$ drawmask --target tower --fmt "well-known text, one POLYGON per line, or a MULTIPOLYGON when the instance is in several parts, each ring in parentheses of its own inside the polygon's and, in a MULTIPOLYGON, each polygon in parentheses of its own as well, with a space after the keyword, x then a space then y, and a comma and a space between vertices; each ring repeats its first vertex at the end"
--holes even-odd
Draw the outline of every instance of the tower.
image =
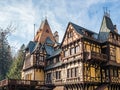
POLYGON ((54 36, 56 42, 59 42, 59 36, 57 31, 55 31, 54 36))
POLYGON ((51 44, 54 44, 55 40, 49 25, 47 19, 46 19, 43 21, 42 22, 39 29, 38 30, 35 36, 34 40, 29 42, 25 50, 26 50, 26 55, 23 68, 22 75, 22 79, 29 80, 37 80, 45 82, 44 81, 44 70, 46 59, 47 54, 47 50, 45 50, 49 47, 45 46, 47 41, 48 43, 49 41, 53 43, 51 44))

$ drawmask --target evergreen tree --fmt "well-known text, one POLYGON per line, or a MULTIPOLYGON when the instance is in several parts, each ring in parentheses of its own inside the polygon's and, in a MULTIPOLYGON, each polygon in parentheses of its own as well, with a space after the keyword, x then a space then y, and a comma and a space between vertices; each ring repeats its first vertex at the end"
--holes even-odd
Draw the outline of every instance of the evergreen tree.
POLYGON ((21 71, 23 66, 24 60, 24 55, 25 55, 24 51, 25 45, 23 44, 18 52, 16 57, 15 57, 11 66, 8 73, 7 74, 8 78, 15 79, 20 79, 21 77, 21 71))
POLYGON ((0 28, 0 80, 7 78, 6 77, 6 73, 7 73, 12 61, 11 48, 7 40, 9 34, 14 30, 16 29, 11 26, 13 25, 9 25, 8 27, 4 29, 0 28))

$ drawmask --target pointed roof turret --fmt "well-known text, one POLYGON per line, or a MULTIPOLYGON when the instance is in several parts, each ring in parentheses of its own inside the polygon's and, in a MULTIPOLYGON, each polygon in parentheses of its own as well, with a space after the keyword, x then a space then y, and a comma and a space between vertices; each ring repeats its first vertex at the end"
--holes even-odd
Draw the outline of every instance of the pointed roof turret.
POLYGON ((55 41, 55 40, 50 27, 46 18, 44 21, 43 20, 38 31, 37 32, 36 37, 35 35, 35 40, 33 40, 43 44, 48 36, 54 43, 55 41))
POLYGON ((111 30, 113 33, 114 29, 114 26, 110 17, 110 16, 105 14, 103 17, 102 23, 100 29, 98 39, 102 42, 106 41, 108 39, 109 33, 111 30))

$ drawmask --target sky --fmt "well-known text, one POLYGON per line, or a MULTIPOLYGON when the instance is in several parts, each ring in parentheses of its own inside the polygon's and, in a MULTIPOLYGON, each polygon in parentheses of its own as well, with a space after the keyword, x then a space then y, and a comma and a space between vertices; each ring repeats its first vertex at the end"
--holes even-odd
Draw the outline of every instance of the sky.
POLYGON ((120 4, 119 0, 0 0, 0 27, 4 29, 5 28, 11 24, 12 26, 16 28, 16 30, 9 35, 8 38, 9 43, 14 51, 18 50, 22 44, 23 44, 27 45, 29 41, 33 40, 34 36, 34 23, 35 25, 35 31, 37 32, 42 20, 43 21, 46 17, 53 33, 56 31, 58 31, 60 38, 60 42, 61 42, 66 29, 69 22, 72 22, 88 29, 93 31, 97 33, 99 33, 99 31, 102 20, 104 13, 104 8, 107 7, 108 13, 110 10, 110 16, 113 22, 113 23, 117 25, 118 31, 120 30, 120 4))

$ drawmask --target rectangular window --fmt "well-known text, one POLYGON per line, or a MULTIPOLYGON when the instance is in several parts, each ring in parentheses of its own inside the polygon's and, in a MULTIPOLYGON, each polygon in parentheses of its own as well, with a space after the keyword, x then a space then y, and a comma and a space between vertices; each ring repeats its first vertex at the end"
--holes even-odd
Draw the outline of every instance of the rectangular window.
POLYGON ((109 75, 109 71, 110 70, 106 69, 106 74, 107 78, 109 75))
POLYGON ((61 79, 61 71, 56 71, 56 79, 61 79))
POLYGON ((118 77, 118 70, 117 69, 113 69, 114 74, 113 72, 114 76, 114 77, 118 77))
POLYGON ((73 69, 71 69, 71 77, 73 77, 73 69))
POLYGON ((44 61, 44 57, 42 55, 41 57, 41 61, 44 61))
POLYGON ((67 37, 68 35, 68 38, 72 37, 73 35, 72 31, 68 32, 67 37))
POLYGON ((61 79, 61 71, 59 71, 59 79, 61 79))
POLYGON ((78 72, 78 68, 76 66, 75 71, 75 77, 77 77, 78 72))
POLYGON ((77 77, 78 71, 78 67, 75 68, 67 69, 67 78, 76 77, 77 77))
POLYGON ((69 79, 71 76, 71 69, 69 69, 69 79))
POLYGON ((47 83, 51 83, 51 73, 47 73, 47 78, 46 79, 47 83))
POLYGON ((67 69, 67 78, 69 78, 69 69, 67 69))
POLYGON ((75 53, 76 53, 80 52, 80 48, 81 47, 77 46, 75 48, 75 53))
POLYGON ((73 48, 70 49, 70 54, 73 55, 75 53, 75 49, 73 48))
POLYGON ((64 57, 68 56, 68 51, 66 51, 68 50, 64 51, 64 57))

